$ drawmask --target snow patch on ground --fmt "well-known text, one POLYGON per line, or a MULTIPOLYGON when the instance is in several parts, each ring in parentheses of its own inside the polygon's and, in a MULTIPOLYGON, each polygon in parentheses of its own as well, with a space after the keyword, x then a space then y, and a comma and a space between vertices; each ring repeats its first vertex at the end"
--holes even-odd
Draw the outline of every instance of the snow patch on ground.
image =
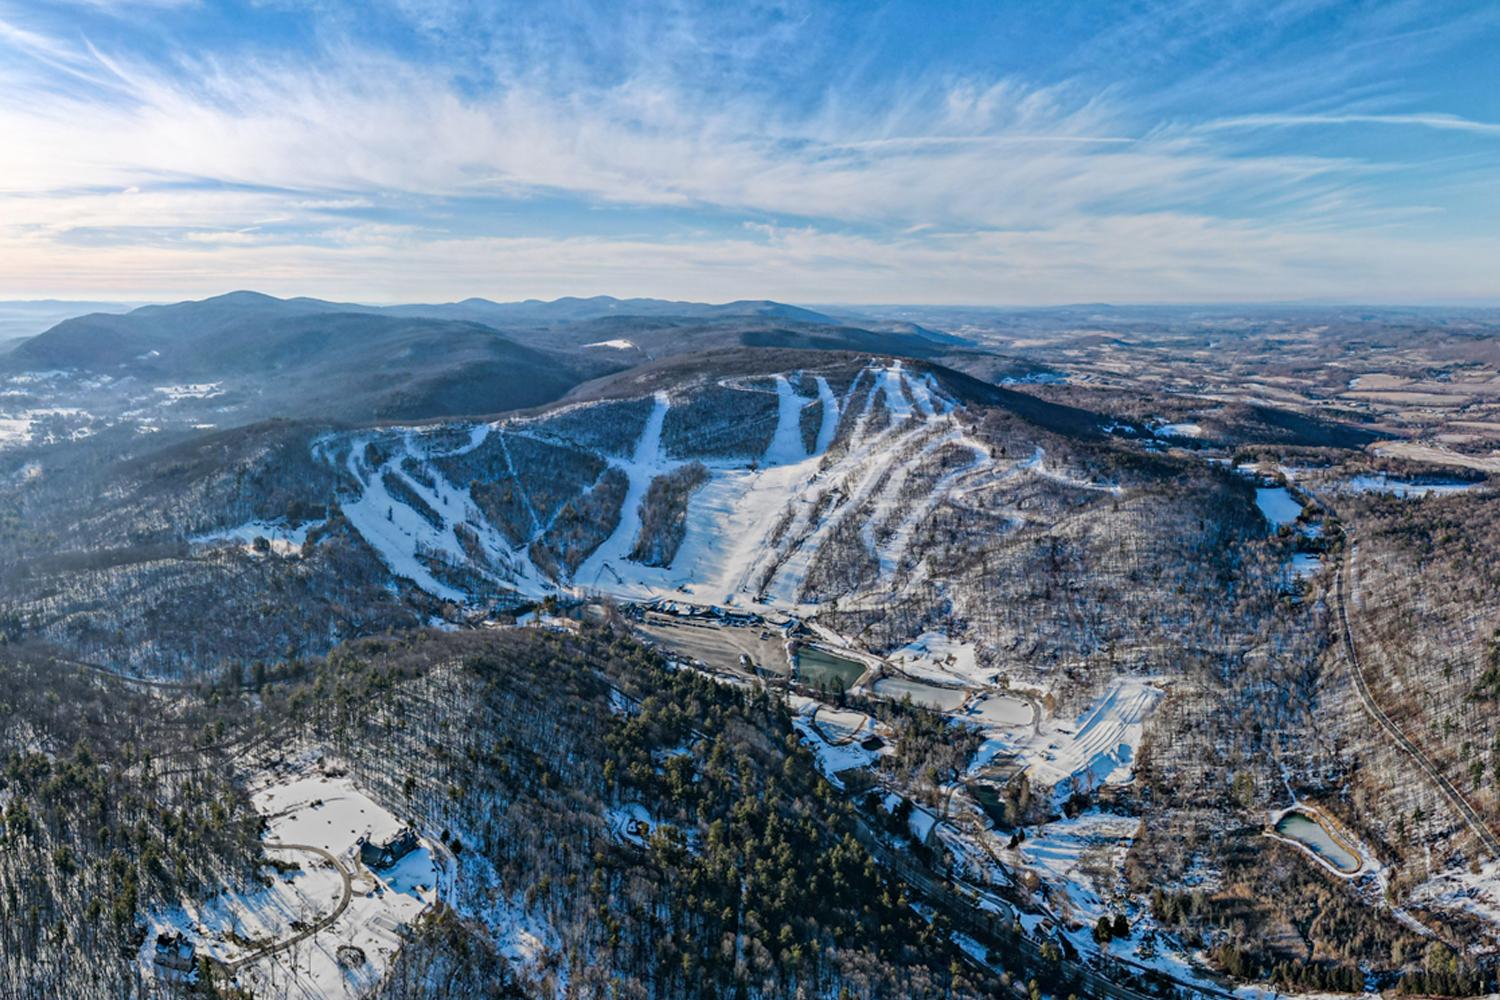
POLYGON ((908 644, 892 652, 887 659, 901 670, 916 678, 950 684, 956 680, 968 685, 986 686, 993 678, 993 671, 980 670, 977 659, 977 649, 974 644, 955 640, 940 632, 926 632, 908 644))
POLYGON ((155 387, 154 391, 163 396, 165 401, 169 403, 190 399, 207 399, 216 397, 224 394, 221 381, 209 383, 181 384, 155 387))
POLYGON ((582 346, 588 348, 602 348, 620 350, 627 350, 634 349, 636 346, 633 342, 627 339, 618 338, 589 343, 582 346))

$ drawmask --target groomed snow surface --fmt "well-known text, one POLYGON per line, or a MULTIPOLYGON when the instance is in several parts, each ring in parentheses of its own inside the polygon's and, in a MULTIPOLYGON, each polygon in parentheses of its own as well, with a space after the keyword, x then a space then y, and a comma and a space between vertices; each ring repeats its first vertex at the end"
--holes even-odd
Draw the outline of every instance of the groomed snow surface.
POLYGON ((1013 755, 1037 784, 1053 787, 1055 801, 1062 802, 1075 792, 1086 792, 1105 784, 1124 784, 1132 780, 1135 757, 1145 731, 1145 721, 1164 693, 1141 678, 1118 678, 1112 681, 1101 697, 1072 724, 1049 719, 1033 729, 1016 728, 990 731, 971 763, 971 774, 1000 756, 1013 755))
MULTIPOLYGON (((685 536, 670 567, 647 567, 628 559, 640 530, 640 503, 653 479, 685 463, 667 456, 661 434, 673 397, 659 391, 630 457, 599 456, 626 475, 627 490, 617 528, 581 564, 570 580, 550 581, 532 564, 527 549, 544 524, 519 545, 509 544, 483 517, 466 490, 446 480, 427 459, 472 451, 502 423, 468 427, 468 443, 448 451, 434 450, 413 431, 392 430, 380 438, 384 456, 378 469, 366 464, 368 435, 321 439, 314 453, 330 463, 337 455, 359 491, 341 503, 349 523, 374 547, 393 574, 438 597, 466 604, 473 596, 434 575, 429 562, 434 558, 476 571, 500 588, 536 599, 567 585, 635 600, 685 594, 697 602, 797 608, 804 580, 815 554, 843 516, 859 516, 896 525, 891 536, 877 545, 882 587, 889 584, 920 517, 951 488, 994 464, 984 447, 961 433, 953 416, 956 407, 927 372, 919 375, 894 362, 869 366, 856 384, 861 387, 841 400, 823 377, 796 373, 774 376, 774 392, 777 398, 777 423, 766 451, 755 459, 705 460, 710 479, 689 499, 685 536), (944 443, 970 448, 974 463, 944 478, 926 506, 903 503, 897 493, 910 473, 944 443), (847 450, 823 467, 842 415, 852 409, 857 416, 847 450), (388 479, 420 497, 439 516, 435 524, 391 493, 388 479), (821 422, 810 454, 801 431, 802 411, 821 402, 821 422), (476 532, 485 556, 480 562, 460 543, 455 528, 461 524, 476 532), (881 430, 866 430, 876 398, 882 399, 892 418, 881 430), (408 457, 424 465, 432 486, 412 479, 402 467, 408 457), (832 489, 848 500, 815 513, 818 499, 832 489), (792 526, 773 543, 775 528, 789 513, 792 526)), ((505 424, 508 433, 525 434, 524 424, 505 424)), ((529 505, 519 481, 511 485, 529 505)))

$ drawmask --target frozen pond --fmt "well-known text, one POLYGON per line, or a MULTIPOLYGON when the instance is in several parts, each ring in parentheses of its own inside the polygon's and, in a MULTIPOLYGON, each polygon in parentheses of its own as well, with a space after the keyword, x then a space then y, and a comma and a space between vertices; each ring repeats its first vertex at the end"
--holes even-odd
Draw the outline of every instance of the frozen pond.
POLYGON ((1256 492, 1256 504, 1262 514, 1271 524, 1274 530, 1296 521, 1303 508, 1285 487, 1257 487, 1256 492))
POLYGON ((991 694, 982 696, 975 704, 972 717, 1000 726, 1026 726, 1033 722, 1033 709, 1030 703, 1012 696, 991 694))
POLYGON ((1447 481, 1405 481, 1382 474, 1353 476, 1349 481, 1349 488, 1355 492, 1369 492, 1386 494, 1404 498, 1451 494, 1463 492, 1477 488, 1483 482, 1447 481))
POLYGON ((902 678, 885 678, 876 682, 874 688, 876 693, 883 697, 898 701, 909 695, 913 703, 944 711, 953 711, 961 705, 968 694, 965 690, 940 687, 902 678))
POLYGON ((1307 814, 1298 810, 1292 810, 1285 814, 1276 824, 1274 829, 1279 835, 1297 841, 1305 846, 1320 858, 1342 873, 1352 874, 1360 869, 1361 863, 1359 858, 1335 839, 1324 826, 1307 814))

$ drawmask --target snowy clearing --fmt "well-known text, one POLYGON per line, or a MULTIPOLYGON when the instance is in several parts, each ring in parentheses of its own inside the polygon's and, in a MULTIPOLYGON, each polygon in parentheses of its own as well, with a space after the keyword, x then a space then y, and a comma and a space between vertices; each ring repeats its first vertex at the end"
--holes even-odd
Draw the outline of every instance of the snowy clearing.
POLYGON ((1481 482, 1447 481, 1404 481, 1382 473, 1353 476, 1348 482, 1348 488, 1355 493, 1380 493, 1404 498, 1440 496, 1469 491, 1485 485, 1481 482))
POLYGON ((1133 842, 1141 823, 1139 818, 1099 812, 1085 812, 1076 817, 1049 823, 1032 831, 1014 852, 1022 864, 1058 890, 1053 899, 1054 907, 1064 919, 1072 918, 1091 925, 1101 916, 1117 912, 1124 893, 1123 866, 1126 853, 1133 842))
POLYGON ((1060 802, 1075 792, 1085 792, 1105 784, 1124 784, 1132 780, 1135 755, 1144 734, 1145 721, 1164 693, 1141 678, 1116 678, 1097 702, 1070 725, 1049 719, 1031 732, 991 732, 971 763, 970 774, 1002 754, 1014 754, 1036 783, 1054 788, 1054 799, 1060 802))
POLYGON ((241 525, 190 537, 189 541, 195 544, 211 544, 223 542, 237 543, 248 551, 255 553, 254 543, 257 538, 265 539, 271 552, 281 555, 292 555, 300 552, 306 542, 308 533, 312 530, 323 525, 325 521, 304 522, 294 526, 286 524, 284 520, 271 521, 251 521, 241 525))
POLYGON ((238 984, 260 995, 297 976, 314 996, 361 995, 379 981, 402 942, 405 927, 436 902, 441 888, 452 884, 447 860, 425 839, 389 867, 371 870, 359 860, 361 837, 381 842, 404 829, 399 820, 364 794, 348 779, 305 774, 284 778, 264 778, 252 792, 252 802, 266 818, 267 855, 272 864, 261 869, 270 886, 223 893, 204 901, 188 901, 148 916, 148 936, 138 959, 148 977, 163 972, 152 962, 157 934, 178 931, 195 945, 198 952, 234 968, 238 984), (285 949, 261 956, 261 949, 288 940, 337 914, 330 924, 285 949), (339 911, 347 876, 349 889, 347 906, 339 911))
POLYGON ((958 682, 975 686, 987 685, 993 681, 993 672, 979 669, 977 658, 977 649, 975 644, 954 640, 939 632, 926 632, 913 641, 891 653, 887 659, 905 673, 917 678, 946 683, 958 682))

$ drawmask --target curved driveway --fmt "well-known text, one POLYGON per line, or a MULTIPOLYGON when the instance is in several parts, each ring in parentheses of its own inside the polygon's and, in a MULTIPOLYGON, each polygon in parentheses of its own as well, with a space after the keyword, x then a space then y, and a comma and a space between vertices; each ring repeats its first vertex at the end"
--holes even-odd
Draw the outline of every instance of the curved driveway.
POLYGON ((271 849, 311 852, 318 855, 330 864, 340 875, 342 886, 341 900, 333 911, 302 930, 285 939, 257 950, 231 962, 222 963, 225 968, 232 973, 261 959, 288 949, 311 937, 332 925, 346 910, 352 898, 351 875, 333 854, 323 848, 311 845, 269 842, 264 842, 263 847, 271 849))

